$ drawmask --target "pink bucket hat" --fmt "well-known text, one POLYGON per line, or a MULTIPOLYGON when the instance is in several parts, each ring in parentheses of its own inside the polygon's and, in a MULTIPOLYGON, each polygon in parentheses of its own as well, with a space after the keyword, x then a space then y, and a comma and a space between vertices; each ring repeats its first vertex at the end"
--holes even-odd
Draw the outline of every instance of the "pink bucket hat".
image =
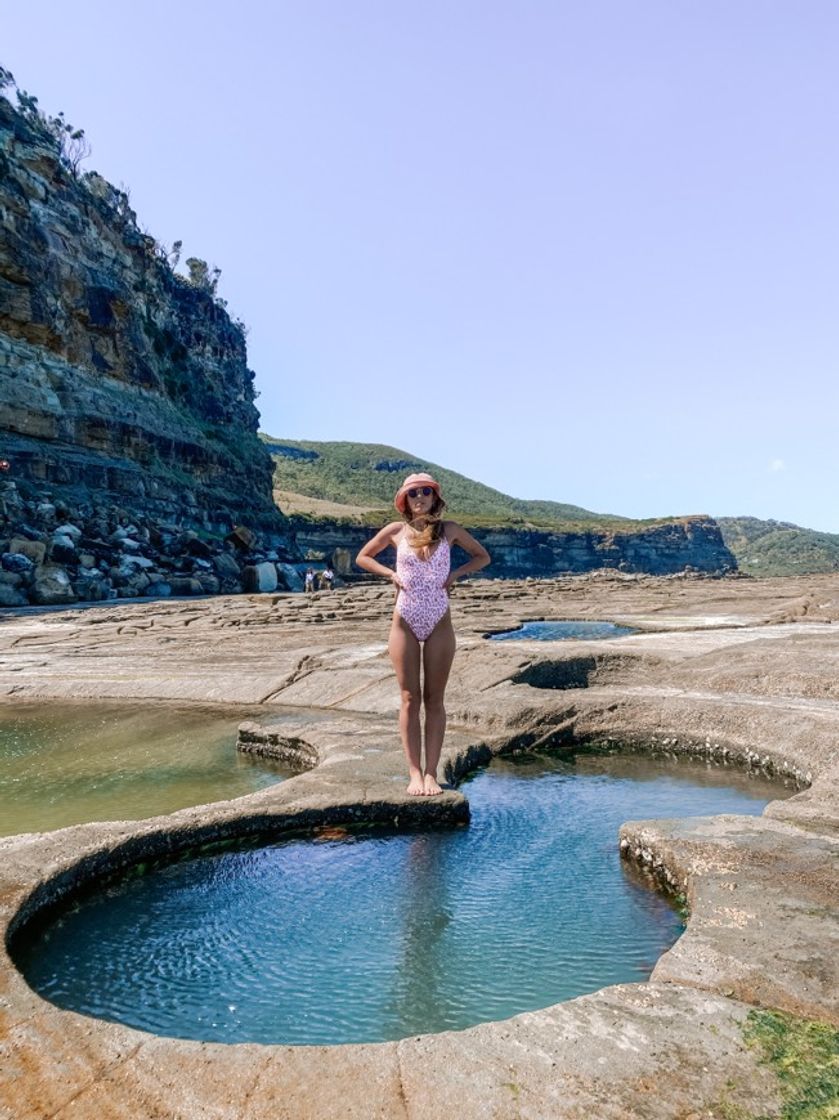
POLYGON ((405 514, 407 498, 407 493, 409 489, 425 486, 432 487, 440 498, 440 484, 430 475, 426 473, 416 473, 410 475, 406 478, 397 492, 394 501, 394 506, 401 514, 405 514))

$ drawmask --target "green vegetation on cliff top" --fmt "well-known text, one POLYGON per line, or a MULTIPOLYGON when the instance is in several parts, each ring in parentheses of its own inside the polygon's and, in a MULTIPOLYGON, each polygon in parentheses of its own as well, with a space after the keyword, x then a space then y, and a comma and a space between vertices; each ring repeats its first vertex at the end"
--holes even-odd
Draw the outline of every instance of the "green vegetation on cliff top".
POLYGON ((326 518, 313 510, 310 515, 314 520, 347 520, 379 526, 386 517, 396 516, 392 506, 393 497, 405 475, 426 470, 440 481, 449 509, 463 523, 474 526, 576 530, 636 531, 641 527, 669 523, 682 518, 664 518, 642 521, 606 514, 599 514, 574 505, 542 500, 531 501, 514 498, 439 465, 387 445, 344 442, 299 441, 277 438, 260 433, 261 438, 275 459, 274 486, 278 490, 348 508, 345 517, 337 509, 333 518, 326 518), (362 507, 370 512, 362 515, 350 507, 362 507))
POLYGON ((839 571, 839 534, 822 533, 789 523, 745 517, 729 518, 717 518, 726 545, 735 556, 740 570, 751 575, 764 577, 809 574, 839 571))

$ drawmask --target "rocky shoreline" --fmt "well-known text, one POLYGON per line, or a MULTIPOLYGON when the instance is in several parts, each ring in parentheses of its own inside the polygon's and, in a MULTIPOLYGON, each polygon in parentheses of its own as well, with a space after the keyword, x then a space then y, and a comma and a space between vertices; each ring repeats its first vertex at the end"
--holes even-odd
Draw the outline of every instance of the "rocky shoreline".
MULTIPOLYGON (((459 644, 448 697, 449 728, 443 762, 449 782, 496 754, 611 739, 641 750, 704 754, 715 767, 731 763, 788 774, 805 788, 790 798, 771 802, 762 815, 625 822, 618 838, 622 856, 683 897, 689 912, 687 930, 642 983, 613 986, 563 1004, 466 1030, 372 1045, 310 1047, 206 1044, 160 1037, 57 1009, 30 991, 4 948, 0 952, 0 1015, 7 1077, 0 1090, 0 1113, 21 1120, 145 1120, 160 1117, 262 1120, 266 1117, 434 1120, 441 1116, 579 1120, 726 1120, 789 1115, 791 1067, 760 1045, 761 1030, 771 1028, 776 1038, 839 1041, 839 630, 839 576, 766 581, 636 577, 612 572, 561 580, 472 582, 459 587, 452 603, 459 644), (489 642, 485 634, 545 616, 625 622, 639 632, 612 641, 489 642)), ((372 584, 317 597, 282 594, 174 602, 102 604, 88 609, 10 614, 3 623, 0 694, 15 701, 60 698, 259 705, 265 714, 240 728, 243 750, 292 751, 306 772, 257 793, 144 821, 98 823, 0 840, 0 913, 8 934, 20 936, 41 907, 146 860, 180 858, 207 845, 353 823, 419 828, 455 823, 469 814, 464 792, 452 787, 437 799, 407 798, 396 721, 399 698, 384 644, 393 595, 372 584)), ((798 1052, 794 1073, 829 1106, 839 1100, 835 1067, 798 1052)))
POLYGON ((157 521, 104 502, 89 502, 79 509, 47 492, 26 501, 14 481, 0 481, 0 607, 51 606, 142 597, 154 598, 302 590, 303 584, 289 549, 267 546, 260 535, 241 525, 222 536, 157 521))

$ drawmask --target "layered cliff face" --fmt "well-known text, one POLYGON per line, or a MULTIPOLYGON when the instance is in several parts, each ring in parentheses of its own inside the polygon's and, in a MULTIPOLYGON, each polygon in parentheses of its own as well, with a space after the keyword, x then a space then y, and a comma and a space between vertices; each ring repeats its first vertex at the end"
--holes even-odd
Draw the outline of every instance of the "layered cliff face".
MULTIPOLYGON (((573 532, 519 529, 471 529, 473 534, 491 553, 492 565, 483 574, 498 578, 549 577, 612 567, 627 572, 666 575, 690 570, 715 575, 736 571, 736 561, 724 543, 719 527, 712 518, 688 517, 669 523, 619 532, 596 529, 573 532)), ((353 573, 334 557, 336 552, 354 554, 377 530, 371 527, 328 522, 308 524, 291 519, 297 544, 304 553, 332 559, 341 574, 353 573)))
POLYGON ((116 506, 134 518, 151 518, 210 532, 225 532, 242 522, 282 539, 285 522, 272 502, 271 460, 256 437, 258 416, 243 334, 213 297, 175 274, 152 239, 140 232, 126 196, 95 174, 78 179, 63 165, 49 135, 0 96, 0 455, 11 462, 10 476, 26 499, 46 490, 49 498, 85 508, 116 506))
POLYGON ((0 467, 0 606, 61 603, 119 597, 267 590, 293 585, 297 574, 284 562, 293 557, 285 520, 272 501, 272 462, 257 436, 258 417, 243 333, 215 299, 210 285, 199 287, 176 275, 154 239, 140 232, 126 195, 94 173, 77 179, 36 107, 22 113, 0 96, 0 467))
POLYGON ((602 568, 613 568, 628 572, 664 575, 690 570, 711 574, 722 574, 736 570, 736 561, 725 545, 716 522, 709 518, 693 517, 650 527, 618 532, 595 529, 577 532, 551 532, 542 530, 492 531, 476 531, 475 535, 493 555, 492 575, 504 577, 525 576, 546 577, 561 573, 576 573, 602 568))

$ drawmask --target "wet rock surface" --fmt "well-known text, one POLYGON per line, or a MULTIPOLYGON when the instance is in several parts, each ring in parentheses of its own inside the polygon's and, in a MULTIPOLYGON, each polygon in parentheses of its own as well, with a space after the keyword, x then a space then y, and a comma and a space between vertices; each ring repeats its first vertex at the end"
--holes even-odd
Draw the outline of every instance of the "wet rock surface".
MULTIPOLYGON (((785 774, 803 788, 792 798, 770 803, 762 816, 627 822, 620 831, 621 852, 687 901, 687 932, 657 964, 649 983, 618 986, 557 1006, 459 1032, 366 1046, 300 1047, 201 1044, 160 1038, 56 1009, 31 992, 4 951, 0 982, 5 1077, 0 1104, 8 1116, 24 1117, 441 1117, 683 1118, 781 1115, 787 1089, 748 1034, 754 1016, 769 1008, 794 1018, 839 1024, 839 577, 768 581, 635 577, 605 573, 551 581, 475 582, 457 587, 452 606, 459 643, 448 699, 450 726, 443 760, 448 781, 502 751, 612 740, 653 752, 699 754, 716 766, 741 765, 785 774), (484 635, 539 618, 602 619, 639 628, 634 635, 606 641, 491 643, 484 635)), ((240 748, 290 756, 309 769, 289 781, 240 799, 136 823, 93 824, 0 841, 0 898, 4 922, 20 937, 31 914, 92 878, 227 838, 370 821, 407 826, 444 826, 465 818, 469 806, 454 787, 435 800, 408 798, 396 723, 398 695, 384 645, 394 597, 388 587, 371 585, 311 596, 276 594, 6 612, 0 625, 0 693, 13 699, 102 698, 261 704, 266 714, 240 728, 240 748), (271 719, 273 705, 299 706, 300 719, 271 719)))

